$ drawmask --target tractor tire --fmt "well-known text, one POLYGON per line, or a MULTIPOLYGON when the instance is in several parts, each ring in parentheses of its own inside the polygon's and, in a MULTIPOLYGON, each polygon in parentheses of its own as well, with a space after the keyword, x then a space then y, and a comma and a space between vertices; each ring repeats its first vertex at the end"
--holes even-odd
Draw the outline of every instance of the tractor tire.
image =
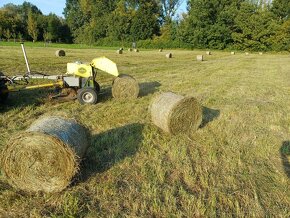
POLYGON ((95 89, 91 88, 82 88, 78 90, 77 94, 77 98, 80 104, 84 105, 85 104, 96 104, 97 102, 97 93, 95 89))
MULTIPOLYGON (((9 94, 8 89, 5 83, 5 82, 0 80, 0 103, 1 103, 5 102, 8 97, 9 94)), ((0 76, 4 76, 5 75, 1 72, 0 71, 0 76)))
POLYGON ((98 93, 99 93, 101 88, 100 87, 99 83, 95 81, 94 80, 94 85, 97 92, 98 93))

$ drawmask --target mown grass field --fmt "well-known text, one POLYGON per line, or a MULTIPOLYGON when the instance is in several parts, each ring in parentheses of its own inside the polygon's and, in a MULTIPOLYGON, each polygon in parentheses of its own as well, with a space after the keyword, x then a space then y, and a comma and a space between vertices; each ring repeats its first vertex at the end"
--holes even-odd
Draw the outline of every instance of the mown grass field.
MULTIPOLYGON (((66 73, 66 63, 78 60, 89 62, 96 57, 105 56, 116 62, 120 72, 132 75, 140 82, 141 90, 140 97, 136 100, 122 101, 111 98, 110 90, 113 77, 99 72, 98 80, 102 87, 98 104, 82 106, 76 102, 51 102, 46 100, 49 90, 30 91, 11 94, 6 105, 0 106, 0 149, 4 146, 12 135, 24 130, 42 114, 62 111, 74 116, 89 127, 93 136, 92 144, 83 163, 80 174, 69 188, 59 194, 45 195, 27 195, 10 187, 6 182, 4 177, 0 175, 0 217, 213 217, 217 216, 222 217, 290 217, 290 56, 286 54, 251 54, 247 56, 240 52, 233 56, 226 52, 215 52, 210 56, 205 56, 206 61, 197 63, 195 56, 206 51, 172 51, 173 59, 165 59, 166 50, 162 53, 146 50, 139 53, 126 52, 122 55, 116 54, 114 50, 86 49, 66 49, 67 56, 63 58, 54 57, 55 48, 46 48, 26 47, 32 70, 54 74, 66 73), (157 128, 151 125, 148 110, 149 102, 158 91, 172 91, 177 93, 196 97, 204 107, 204 118, 202 126, 194 135, 188 136, 181 134, 174 136, 164 134, 157 128)), ((9 75, 25 73, 25 64, 20 47, 1 46, 0 51, 0 70, 9 75)))

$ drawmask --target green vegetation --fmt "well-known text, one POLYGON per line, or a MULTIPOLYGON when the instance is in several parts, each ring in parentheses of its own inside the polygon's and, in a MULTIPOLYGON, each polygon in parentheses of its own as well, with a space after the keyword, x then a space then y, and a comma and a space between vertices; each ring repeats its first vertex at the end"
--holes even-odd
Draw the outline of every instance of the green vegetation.
MULTIPOLYGON (((118 63, 119 71, 133 76, 141 83, 141 96, 137 99, 128 101, 112 99, 110 89, 113 78, 103 73, 98 73, 98 80, 102 87, 98 104, 92 106, 86 105, 82 106, 76 102, 49 102, 46 98, 50 90, 37 90, 11 94, 7 104, 0 106, 0 149, 4 146, 12 135, 24 130, 39 117, 48 112, 61 111, 77 117, 83 123, 90 127, 93 137, 92 144, 83 163, 80 175, 69 188, 59 194, 47 195, 28 195, 13 189, 7 184, 4 177, 0 175, 0 216, 15 217, 177 217, 219 216, 224 217, 290 217, 290 176, 289 172, 290 136, 289 72, 290 64, 289 55, 279 54, 242 54, 231 55, 227 52, 214 51, 212 56, 205 56, 206 62, 197 62, 194 57, 202 51, 174 51, 172 60, 165 58, 166 51, 149 50, 138 53, 124 51, 124 55, 117 55, 114 50, 91 49, 66 49, 67 57, 59 58, 54 56, 55 48, 41 48, 26 46, 32 70, 55 74, 66 73, 66 63, 77 60, 90 61, 97 56, 106 56, 118 63), (202 126, 198 131, 189 137, 182 134, 172 136, 164 134, 151 124, 148 112, 148 105, 154 94, 158 91, 169 91, 196 97, 204 107, 204 118, 202 126)), ((0 47, 0 70, 7 74, 12 75, 25 72, 25 64, 19 47, 0 47)))
POLYGON ((43 15, 37 7, 27 2, 17 6, 9 3, 0 9, 0 38, 10 41, 11 39, 15 40, 46 41, 71 43, 71 42, 90 45, 105 46, 130 46, 136 41, 139 48, 175 48, 202 49, 206 48, 215 49, 231 49, 257 51, 290 51, 290 5, 289 0, 187 0, 187 12, 181 15, 175 13, 183 0, 112 0, 108 1, 100 0, 67 0, 64 10, 65 19, 58 17, 54 14, 43 15))

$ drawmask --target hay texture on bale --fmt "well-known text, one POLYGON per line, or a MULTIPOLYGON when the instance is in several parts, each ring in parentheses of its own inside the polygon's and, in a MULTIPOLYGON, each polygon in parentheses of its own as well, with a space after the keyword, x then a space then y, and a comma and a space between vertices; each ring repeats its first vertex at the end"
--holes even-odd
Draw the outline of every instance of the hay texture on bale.
POLYGON ((172 58, 172 53, 168 53, 167 55, 166 53, 166 58, 172 58))
POLYGON ((62 57, 66 56, 66 54, 64 50, 57 50, 55 53, 56 56, 58 57, 62 57))
POLYGON ((26 192, 37 192, 52 193, 61 191, 67 187, 79 169, 79 164, 81 159, 85 154, 90 142, 90 138, 89 131, 73 119, 69 119, 56 116, 50 116, 41 118, 35 122, 25 131, 13 137, 4 149, 1 155, 1 163, 3 172, 11 186, 26 192))
POLYGON ((193 133, 198 129, 201 124, 202 120, 202 108, 199 102, 193 97, 186 97, 170 92, 166 92, 158 95, 153 99, 150 105, 151 120, 156 126, 160 128, 164 131, 171 134, 184 133, 193 133))
POLYGON ((132 76, 124 74, 122 74, 115 78, 114 82, 113 80, 112 89, 112 94, 114 98, 121 99, 134 99, 138 97, 140 88, 138 83, 132 76))
POLYGON ((115 52, 118 54, 123 54, 123 50, 120 49, 115 52))
POLYGON ((197 55, 196 59, 198 60, 196 61, 203 61, 204 60, 203 55, 197 55))

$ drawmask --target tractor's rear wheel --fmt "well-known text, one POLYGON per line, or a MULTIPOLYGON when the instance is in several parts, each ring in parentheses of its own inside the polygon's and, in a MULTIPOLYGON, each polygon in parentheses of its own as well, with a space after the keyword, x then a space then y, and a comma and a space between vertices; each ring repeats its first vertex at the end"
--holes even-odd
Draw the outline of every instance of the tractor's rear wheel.
POLYGON ((77 98, 80 104, 96 104, 97 102, 97 93, 95 89, 91 88, 83 88, 79 89, 77 94, 77 98))
MULTIPOLYGON (((4 102, 8 97, 9 94, 8 89, 5 83, 5 81, 0 79, 0 103, 4 102)), ((0 76, 4 76, 5 75, 1 72, 0 71, 0 76)))

